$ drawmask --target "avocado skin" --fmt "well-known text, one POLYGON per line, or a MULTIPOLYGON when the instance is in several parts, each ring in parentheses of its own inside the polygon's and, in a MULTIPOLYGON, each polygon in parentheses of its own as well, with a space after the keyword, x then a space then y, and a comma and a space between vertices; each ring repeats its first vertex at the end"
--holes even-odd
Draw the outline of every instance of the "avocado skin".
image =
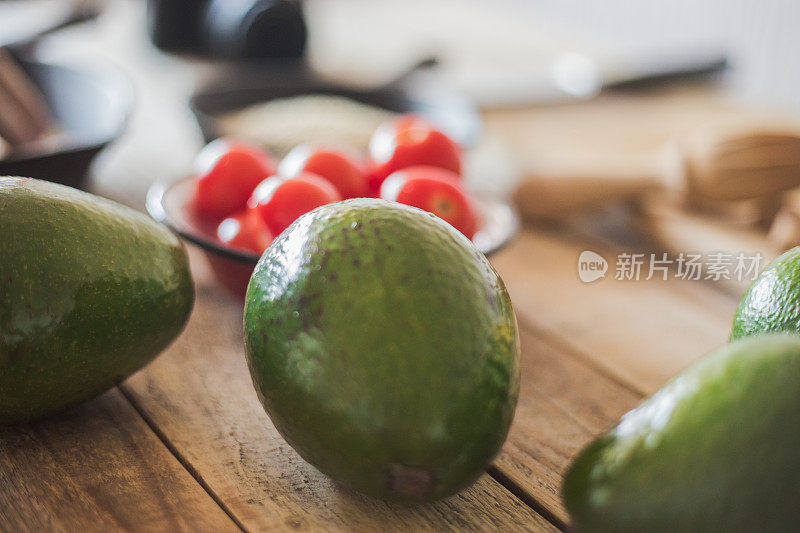
POLYGON ((186 253, 174 235, 142 214, 121 205, 60 185, 26 178, 0 177, 0 233, 4 236, 0 252, 0 424, 11 424, 44 417, 96 396, 144 366, 172 341, 184 327, 195 298, 186 253))
POLYGON ((733 343, 707 355, 621 419, 620 424, 593 442, 578 455, 565 476, 562 495, 577 532, 680 531, 717 532, 794 531, 800 522, 800 366, 800 337, 784 333, 750 337, 733 343))
POLYGON ((453 494, 478 478, 503 444, 515 410, 519 387, 519 337, 510 299, 500 277, 472 243, 443 221, 419 209, 374 199, 354 199, 321 207, 300 218, 276 239, 259 261, 247 290, 244 320, 246 351, 255 389, 277 429, 303 458, 342 484, 376 497, 408 501, 431 501, 453 494))
POLYGON ((765 332, 777 332, 784 331, 800 333, 800 247, 796 247, 785 252, 768 265, 744 293, 737 307, 732 327, 731 340, 765 332))

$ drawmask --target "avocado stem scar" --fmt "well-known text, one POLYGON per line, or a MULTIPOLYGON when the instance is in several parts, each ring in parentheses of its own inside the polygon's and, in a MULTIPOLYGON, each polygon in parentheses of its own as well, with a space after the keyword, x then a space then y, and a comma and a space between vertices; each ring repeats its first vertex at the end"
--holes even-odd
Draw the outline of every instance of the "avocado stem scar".
POLYGON ((429 471, 422 468, 407 466, 393 463, 388 466, 385 477, 385 484, 388 489, 396 494, 406 498, 423 498, 433 490, 435 484, 433 476, 429 471))

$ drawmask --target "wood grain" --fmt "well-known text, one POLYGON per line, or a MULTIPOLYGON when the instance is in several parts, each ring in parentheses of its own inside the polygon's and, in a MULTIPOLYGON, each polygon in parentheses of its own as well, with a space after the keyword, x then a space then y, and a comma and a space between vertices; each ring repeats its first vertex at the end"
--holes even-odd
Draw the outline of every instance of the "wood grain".
POLYGON ((666 281, 656 278, 649 281, 616 281, 614 267, 617 250, 609 250, 607 246, 568 234, 539 231, 524 231, 511 246, 491 260, 508 286, 518 316, 544 330, 600 368, 637 391, 648 394, 699 357, 727 341, 735 302, 701 282, 687 282, 671 278, 666 281), (582 283, 577 276, 577 263, 580 252, 588 249, 597 252, 610 263, 606 278, 590 284, 582 283))
POLYGON ((113 389, 99 398, 51 419, 32 424, 0 428, 0 531, 239 531, 233 522, 168 451, 117 389, 113 389))
POLYGON ((198 474, 226 507, 247 529, 263 531, 272 529, 388 531, 451 530, 554 530, 553 526, 488 476, 484 476, 470 489, 436 504, 419 506, 405 506, 372 499, 341 488, 300 458, 275 430, 256 397, 245 362, 241 334, 241 305, 212 285, 203 265, 193 256, 194 275, 199 282, 196 308, 184 335, 156 361, 123 385, 125 392, 160 430, 171 445, 198 474))
POLYGON ((491 259, 510 291, 520 323, 523 358, 523 374, 519 408, 508 440, 496 465, 506 479, 538 500, 548 513, 565 522, 568 518, 558 496, 561 479, 572 457, 599 432, 615 423, 619 417, 689 364, 726 341, 737 298, 720 291, 721 286, 711 282, 655 279, 623 282, 614 280, 613 258, 622 249, 599 228, 581 233, 562 229, 558 232, 527 229, 509 248, 491 259), (606 278, 587 285, 577 278, 577 260, 581 250, 590 249, 604 256, 611 263, 606 278))
POLYGON ((562 505, 559 494, 561 479, 572 457, 596 435, 637 404, 641 396, 613 381, 545 333, 521 320, 520 330, 523 353, 521 389, 518 409, 507 441, 501 454, 496 461, 496 467, 510 480, 536 499, 550 513, 563 522, 568 522, 568 516, 562 505))

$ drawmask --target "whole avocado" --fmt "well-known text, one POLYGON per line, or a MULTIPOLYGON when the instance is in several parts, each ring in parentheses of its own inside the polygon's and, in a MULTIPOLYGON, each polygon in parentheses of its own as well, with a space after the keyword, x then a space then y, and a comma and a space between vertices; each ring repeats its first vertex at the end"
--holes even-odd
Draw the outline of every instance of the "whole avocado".
POLYGON ((785 252, 766 267, 746 291, 739 302, 734 316, 731 339, 735 339, 764 332, 779 332, 784 331, 800 333, 800 246, 785 252))
POLYGON ((339 482, 373 496, 406 501, 432 501, 454 493, 476 480, 501 447, 513 417, 519 389, 519 342, 515 316, 502 280, 472 243, 444 221, 415 208, 375 199, 355 199, 323 206, 300 218, 276 239, 261 258, 248 286, 244 317, 245 342, 250 370, 259 397, 281 435, 308 461, 339 482))
POLYGON ((26 178, 0 177, 0 232, 4 238, 0 251, 0 424, 16 423, 43 417, 96 396, 144 366, 172 341, 183 328, 193 305, 194 293, 186 253, 174 235, 142 214, 121 205, 60 185, 26 178))
POLYGON ((800 519, 800 380, 800 337, 787 333, 756 336, 734 342, 704 357, 635 409, 622 417, 618 425, 585 448, 573 462, 563 482, 563 499, 577 532, 779 532, 796 530, 800 519))

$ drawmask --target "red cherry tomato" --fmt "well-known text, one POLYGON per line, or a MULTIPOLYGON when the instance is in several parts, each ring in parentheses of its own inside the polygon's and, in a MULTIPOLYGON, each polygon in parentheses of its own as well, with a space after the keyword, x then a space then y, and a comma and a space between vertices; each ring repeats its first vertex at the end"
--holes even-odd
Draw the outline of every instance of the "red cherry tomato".
POLYGON ((381 165, 376 164, 373 162, 369 162, 366 171, 368 195, 370 197, 380 197, 380 191, 381 185, 385 179, 384 171, 381 165))
POLYGON ((471 239, 477 230, 478 223, 476 214, 467 194, 461 186, 458 175, 449 170, 428 166, 416 166, 403 169, 392 174, 383 182, 381 189, 381 198, 413 206, 433 213, 447 222, 471 239))
POLYGON ((407 167, 421 165, 432 166, 447 169, 457 174, 461 173, 461 156, 459 148, 450 138, 419 117, 411 115, 405 115, 381 125, 372 136, 370 143, 370 154, 374 164, 370 174, 370 186, 373 191, 378 191, 383 180, 391 173, 407 167))
POLYGON ((272 240, 272 234, 263 221, 253 212, 249 210, 243 210, 238 212, 231 217, 224 219, 219 225, 217 229, 217 237, 224 243, 230 246, 261 254, 268 247, 272 240))
POLYGON ((303 144, 292 149, 280 163, 278 173, 288 178, 294 177, 302 172, 310 172, 321 176, 330 182, 339 192, 342 198, 354 198, 366 196, 368 192, 367 185, 367 178, 364 171, 354 157, 340 150, 303 144))
POLYGON ((247 203, 249 209, 254 211, 264 222, 273 234, 277 236, 301 215, 322 205, 341 200, 341 196, 333 185, 323 178, 312 173, 304 172, 292 178, 287 178, 276 175, 268 178, 258 185, 247 203))
POLYGON ((259 148, 227 139, 217 139, 206 146, 198 155, 196 159, 197 181, 193 204, 197 213, 203 217, 218 220, 244 208, 248 199, 257 185, 267 177, 275 173, 276 165, 272 157, 259 148))

